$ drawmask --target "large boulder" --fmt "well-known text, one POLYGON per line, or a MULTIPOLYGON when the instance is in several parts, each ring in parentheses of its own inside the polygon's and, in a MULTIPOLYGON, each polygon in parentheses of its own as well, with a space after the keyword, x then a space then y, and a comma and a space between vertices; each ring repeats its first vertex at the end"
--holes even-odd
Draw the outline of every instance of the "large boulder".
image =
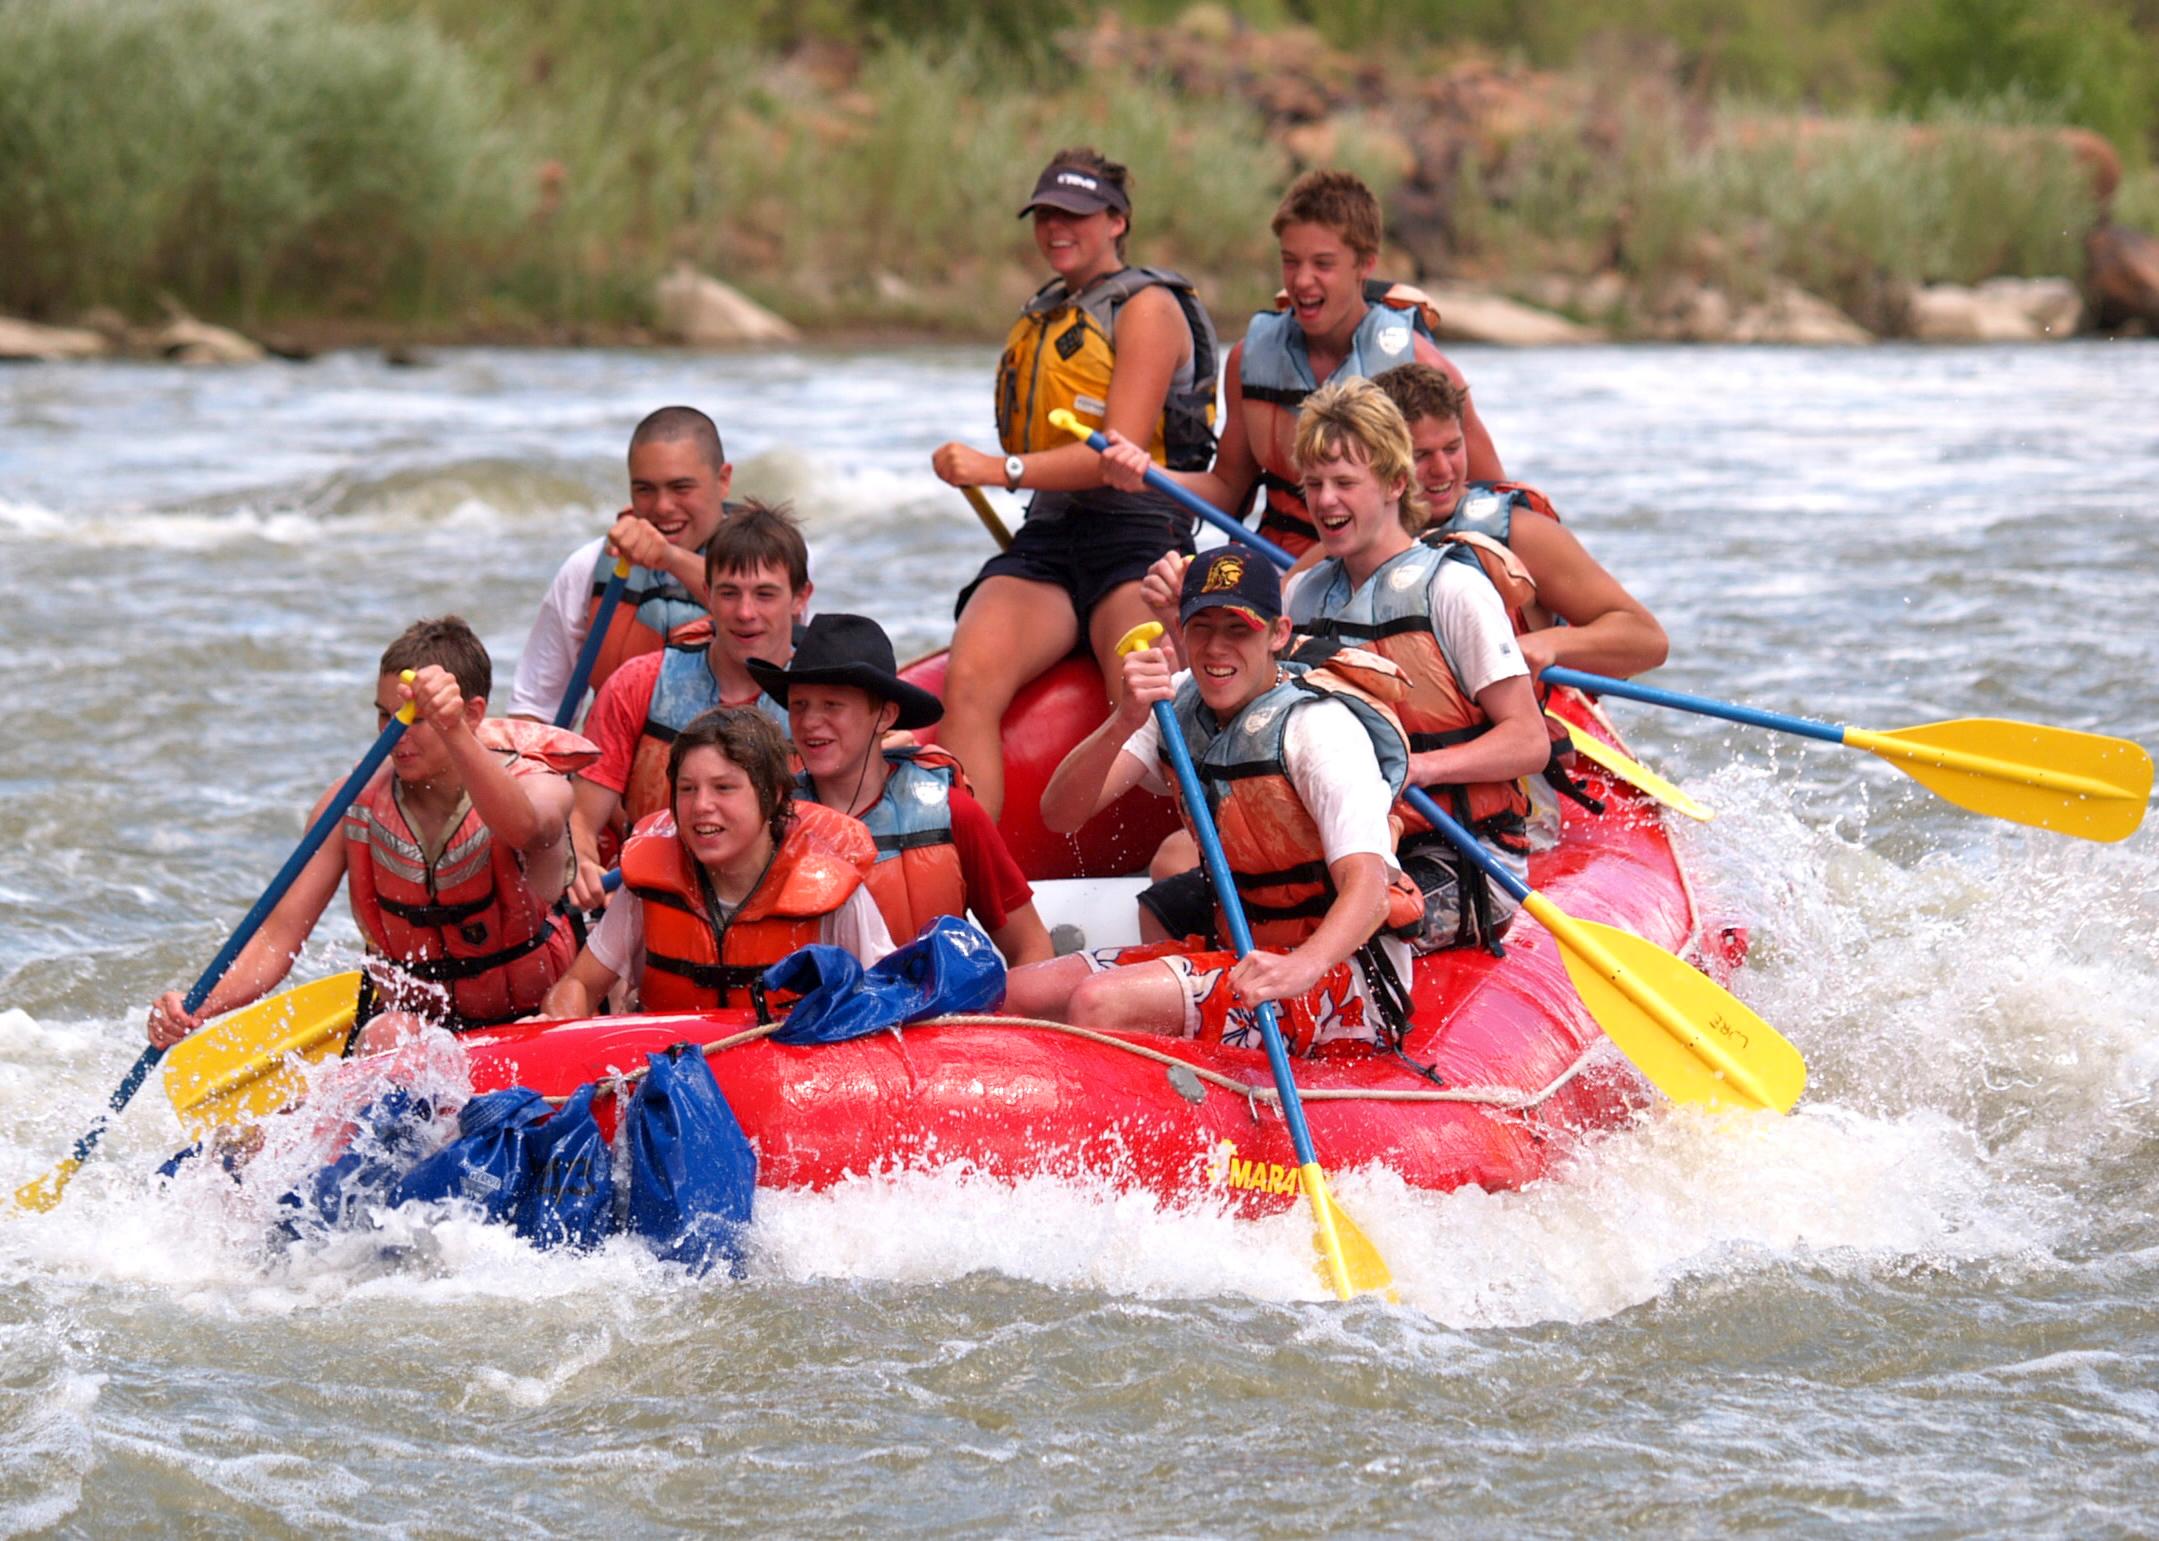
POLYGON ((1873 335, 1830 302, 1792 285, 1775 283, 1762 301, 1746 306, 1732 319, 1727 335, 1732 342, 1810 346, 1841 346, 1872 342, 1873 335))
POLYGON ((48 362, 102 357, 113 351, 110 342, 94 330, 51 326, 0 316, 0 361, 48 362))
POLYGON ((1532 346, 1589 343, 1603 340, 1604 334, 1554 313, 1526 305, 1492 292, 1463 285, 1424 285, 1425 290, 1438 310, 1440 339, 1511 346, 1532 346))
POLYGON ((183 313, 175 313, 167 323, 149 338, 149 348, 170 361, 189 364, 242 364, 259 362, 268 357, 267 350, 260 344, 230 329, 204 322, 183 313))
POLYGON ((2117 225, 2097 227, 2087 238, 2088 283, 2097 325, 2117 329, 2134 322, 2159 332, 2159 237, 2117 225))
POLYGON ((2022 342, 2064 338, 2075 334, 2082 312, 2081 294, 2068 279, 2023 279, 1997 278, 1975 287, 1942 284, 1916 289, 1909 298, 1907 313, 1911 335, 1924 342, 2022 342))
POLYGON ((795 343, 801 336, 791 324, 724 283, 681 263, 657 281, 655 299, 659 330, 670 339, 693 347, 737 347, 795 343))

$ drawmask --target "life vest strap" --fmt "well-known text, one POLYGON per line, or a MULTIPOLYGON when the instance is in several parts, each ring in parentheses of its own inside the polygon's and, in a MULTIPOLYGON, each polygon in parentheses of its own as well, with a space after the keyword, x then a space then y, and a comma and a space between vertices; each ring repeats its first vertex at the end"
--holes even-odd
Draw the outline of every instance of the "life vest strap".
POLYGON ((411 960, 384 959, 384 961, 401 973, 423 983, 446 984, 483 975, 524 957, 547 946, 553 935, 553 925, 543 925, 525 940, 487 954, 411 960))
POLYGON ((1412 732, 1408 734, 1409 747, 1413 753, 1437 750, 1473 740, 1489 729, 1489 723, 1478 723, 1455 729, 1431 732, 1412 732))
POLYGON ((1284 407, 1293 411, 1298 410, 1312 392, 1302 387, 1278 387, 1246 382, 1241 385, 1244 398, 1284 407))
POLYGON ((729 964, 711 964, 676 958, 647 948, 645 962, 647 967, 684 979, 700 988, 723 992, 749 988, 753 982, 761 981, 765 966, 729 964))
POLYGON ((699 909, 674 890, 662 887, 631 884, 628 891, 643 902, 660 905, 683 913, 704 918, 699 909))
POLYGON ((879 853, 893 853, 955 843, 952 831, 949 827, 930 829, 909 832, 873 835, 873 842, 879 853))
POLYGON ((426 929, 440 929, 456 925, 490 908, 496 901, 496 892, 491 886, 486 895, 467 903, 408 905, 377 894, 377 902, 381 909, 413 926, 426 929))

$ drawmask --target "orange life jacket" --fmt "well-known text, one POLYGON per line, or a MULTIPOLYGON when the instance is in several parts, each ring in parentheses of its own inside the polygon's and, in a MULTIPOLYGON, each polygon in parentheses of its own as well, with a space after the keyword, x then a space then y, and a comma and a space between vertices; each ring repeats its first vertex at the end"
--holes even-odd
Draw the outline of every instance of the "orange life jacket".
MULTIPOLYGON (((902 943, 915 938, 930 921, 942 915, 967 916, 965 877, 954 838, 950 796, 955 789, 972 792, 959 761, 946 750, 932 746, 912 746, 883 751, 889 768, 881 798, 859 817, 874 840, 877 857, 866 882, 894 939, 902 943)), ((796 776, 796 802, 815 802, 815 785, 806 772, 796 776)))
MULTIPOLYGON (((455 1031, 497 1024, 530 1014, 574 958, 575 943, 566 920, 539 900, 526 881, 521 854, 496 839, 469 804, 432 862, 404 814, 392 775, 382 777, 345 810, 343 821, 351 909, 379 966, 371 971, 380 1005, 443 1021, 455 1031)), ((512 775, 570 774, 598 758, 597 747, 573 732, 522 719, 487 719, 477 731, 482 745, 507 757, 512 775)))
MULTIPOLYGON (((1290 613, 1294 629, 1308 637, 1376 651, 1397 666, 1407 681, 1407 691, 1397 710, 1412 752, 1425 752, 1472 739, 1487 728, 1490 721, 1464 686, 1459 672, 1434 631, 1428 595, 1441 563, 1455 559, 1479 567, 1493 553, 1479 545, 1443 542, 1436 545, 1415 541, 1352 590, 1346 569, 1334 558, 1322 560, 1299 583, 1291 596, 1290 613)), ((1521 779, 1426 788, 1477 834, 1508 849, 1527 849, 1522 826, 1531 806, 1521 779)), ((1406 831, 1423 831, 1429 824, 1406 806, 1398 810, 1406 831)))
MULTIPOLYGON (((1347 706, 1367 733, 1392 794, 1399 795, 1406 781, 1408 746, 1394 708, 1406 688, 1398 670, 1376 655, 1345 647, 1315 666, 1284 661, 1276 684, 1259 694, 1227 725, 1219 724, 1191 679, 1184 681, 1173 701, 1173 713, 1204 791, 1256 946, 1292 948, 1313 935, 1336 897, 1318 827, 1287 774, 1285 736, 1293 714, 1320 701, 1337 700, 1347 706)), ((1385 930, 1414 930, 1422 921, 1423 900, 1414 883, 1398 871, 1391 871, 1385 930)), ((1221 936, 1230 935, 1225 916, 1217 915, 1221 936)), ((1180 801, 1180 811, 1191 830, 1191 812, 1180 801)), ((1164 774, 1176 785, 1164 754, 1164 774)))
POLYGON ((1265 500, 1257 530, 1296 557, 1317 544, 1318 533, 1306 508, 1294 452, 1297 421, 1304 399, 1322 384, 1351 377, 1371 377, 1411 361, 1443 365, 1427 318, 1437 314, 1427 296, 1410 286, 1373 279, 1364 290, 1370 306, 1353 335, 1349 353, 1324 383, 1314 378, 1301 326, 1286 309, 1256 314, 1240 347, 1239 377, 1247 439, 1258 467, 1265 500))
POLYGON ((765 876, 729 918, 717 922, 708 878, 679 838, 672 811, 662 811, 639 823, 622 851, 623 884, 643 905, 645 956, 639 1004, 647 1012, 691 1012, 752 1004, 768 1020, 768 1008, 793 998, 780 994, 768 1000, 760 982, 764 969, 819 939, 822 919, 836 910, 863 884, 877 856, 869 832, 858 820, 811 802, 797 802, 765 876))

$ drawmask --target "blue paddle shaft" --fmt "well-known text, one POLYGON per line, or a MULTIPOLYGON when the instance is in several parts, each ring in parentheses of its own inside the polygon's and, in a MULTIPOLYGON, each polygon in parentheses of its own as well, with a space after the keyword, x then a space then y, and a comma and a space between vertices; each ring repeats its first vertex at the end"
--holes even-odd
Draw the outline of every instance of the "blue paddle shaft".
MULTIPOLYGON (((1251 932, 1204 793, 1168 702, 1155 702, 1153 712, 1162 743, 1170 759, 1208 872, 1229 926, 1233 948, 1240 959, 1253 950, 1251 932)), ((1299 1165, 1312 1166, 1316 1159, 1272 1002, 1263 1002, 1257 1008, 1269 1065, 1299 1165)))
MULTIPOLYGON (((1258 550, 1280 569, 1287 570, 1295 559, 1284 549, 1248 527, 1232 515, 1211 505, 1151 465, 1144 474, 1147 486, 1170 497, 1198 517, 1214 525, 1241 543, 1258 550)), ((1099 431, 1087 435, 1086 443, 1099 453, 1110 448, 1109 441, 1099 431)))
POLYGON ((581 703, 596 660, 627 580, 627 573, 612 572, 606 584, 554 720, 556 727, 568 727, 581 703))
POLYGON ((185 997, 185 1009, 191 1013, 199 1011, 219 980, 343 817, 344 813, 392 751, 408 725, 394 716, 336 794, 330 799, 297 846, 185 997))
MULTIPOLYGON (((394 717, 308 830, 290 856, 183 999, 187 1012, 198 1012, 224 974, 340 820, 345 811, 394 748, 407 725, 394 717)), ((87 1159, 100 1141, 109 1117, 123 1112, 166 1050, 153 1044, 137 1058, 108 1101, 109 1114, 98 1119, 77 1141, 69 1157, 77 1166, 87 1159)))
POLYGON ((1691 712, 1837 744, 1844 743, 1846 730, 1843 726, 1672 691, 1554 665, 1546 668, 1541 675, 1545 682, 1691 712))

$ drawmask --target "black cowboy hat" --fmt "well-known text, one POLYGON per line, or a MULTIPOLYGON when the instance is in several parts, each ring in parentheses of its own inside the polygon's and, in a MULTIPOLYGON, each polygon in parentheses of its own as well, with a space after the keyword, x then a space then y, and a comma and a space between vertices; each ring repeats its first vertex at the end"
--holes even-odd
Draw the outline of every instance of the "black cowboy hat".
POLYGON ((842 613, 823 613, 813 616, 798 636, 791 664, 785 668, 751 657, 745 667, 763 690, 785 705, 790 685, 834 684, 858 687, 901 708, 894 728, 915 729, 940 721, 944 709, 938 697, 898 677, 893 646, 881 626, 872 618, 842 613))

